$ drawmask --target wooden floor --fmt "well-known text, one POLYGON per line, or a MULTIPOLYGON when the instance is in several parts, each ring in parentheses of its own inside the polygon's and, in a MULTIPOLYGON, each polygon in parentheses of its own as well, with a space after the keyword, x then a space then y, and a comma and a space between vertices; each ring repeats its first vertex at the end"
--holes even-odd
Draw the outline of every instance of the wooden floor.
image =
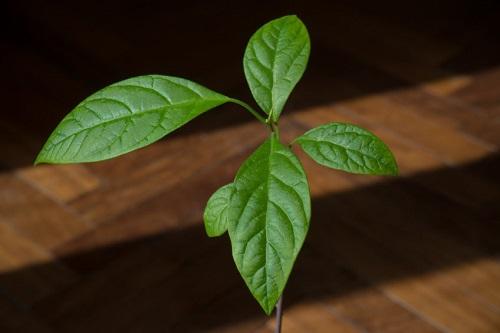
POLYGON ((297 150, 309 176, 313 198, 312 226, 285 293, 284 332, 408 333, 467 332, 500 332, 500 43, 500 8, 482 2, 432 1, 386 5, 345 1, 277 1, 236 5, 217 0, 176 3, 148 1, 29 2, 12 0, 3 13, 1 46, 2 104, 0 124, 0 332, 272 332, 273 319, 266 317, 247 291, 232 262, 228 238, 207 239, 200 219, 207 199, 214 190, 232 179, 239 165, 267 135, 265 129, 237 107, 224 107, 208 113, 161 142, 126 156, 96 164, 30 167, 35 155, 58 120, 85 96, 104 85, 133 75, 151 73, 184 76, 232 96, 249 98, 241 67, 241 56, 248 36, 262 23, 281 14, 297 13, 309 27, 313 49, 308 71, 285 110, 280 127, 286 141, 310 128, 331 121, 352 122, 368 128, 384 139, 396 154, 402 177, 388 178, 352 176, 319 167, 297 150))

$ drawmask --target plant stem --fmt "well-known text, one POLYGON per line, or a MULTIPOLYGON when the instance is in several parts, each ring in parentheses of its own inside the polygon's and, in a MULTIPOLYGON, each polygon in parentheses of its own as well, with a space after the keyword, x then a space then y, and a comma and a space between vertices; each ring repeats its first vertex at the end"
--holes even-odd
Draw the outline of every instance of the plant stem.
POLYGON ((249 105, 246 103, 237 99, 230 99, 230 101, 241 106, 251 113, 253 115, 262 123, 266 125, 267 125, 266 119, 263 117, 255 110, 249 105))
POLYGON ((279 140, 280 136, 278 124, 271 121, 269 123, 269 118, 268 120, 268 124, 271 130, 276 136, 279 140))
POLYGON ((276 307, 276 320, 275 333, 281 333, 282 320, 283 312, 283 296, 282 294, 278 301, 276 307))

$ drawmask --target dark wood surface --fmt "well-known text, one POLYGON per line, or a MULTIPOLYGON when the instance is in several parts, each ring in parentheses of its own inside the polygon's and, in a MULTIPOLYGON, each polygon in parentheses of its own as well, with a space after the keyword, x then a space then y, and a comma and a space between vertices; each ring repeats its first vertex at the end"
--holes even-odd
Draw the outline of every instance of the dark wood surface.
POLYGON ((286 141, 312 127, 332 120, 361 124, 387 141, 400 164, 401 178, 384 178, 347 175, 317 166, 297 149, 311 182, 313 213, 311 229, 285 292, 284 332, 390 332, 500 332, 500 43, 500 7, 493 2, 425 1, 421 2, 279 1, 246 4, 221 1, 123 1, 9 2, 2 12, 1 66, 2 72, 0 139, 0 332, 272 332, 273 319, 265 316, 247 290, 233 265, 228 238, 207 239, 201 220, 205 202, 213 191, 233 178, 240 164, 267 135, 266 130, 242 110, 231 105, 209 112, 162 141, 131 154, 102 163, 31 167, 32 161, 52 128, 75 104, 98 88, 129 76, 150 73, 184 76, 226 94, 250 100, 241 68, 241 57, 248 37, 261 24, 282 14, 297 13, 308 26, 313 43, 309 69, 288 104, 280 125, 286 141))

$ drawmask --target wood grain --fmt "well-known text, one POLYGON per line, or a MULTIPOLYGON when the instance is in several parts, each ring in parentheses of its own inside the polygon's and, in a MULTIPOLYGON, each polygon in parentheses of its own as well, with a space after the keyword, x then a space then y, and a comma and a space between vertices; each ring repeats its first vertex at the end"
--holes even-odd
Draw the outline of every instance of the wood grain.
POLYGON ((381 137, 394 152, 402 175, 390 178, 350 175, 318 166, 297 147, 292 148, 301 159, 311 185, 313 212, 310 231, 285 291, 284 332, 409 333, 487 333, 500 332, 500 173, 500 82, 499 5, 446 0, 410 2, 294 1, 279 0, 266 3, 266 10, 255 10, 255 3, 231 3, 225 0, 180 2, 126 1, 53 3, 8 1, 2 14, 1 68, 5 79, 0 92, 3 103, 0 126, 0 332, 208 332, 273 333, 274 319, 263 314, 234 267, 227 235, 211 240, 205 234, 201 217, 207 198, 219 187, 231 181, 243 161, 268 134, 265 128, 239 107, 227 105, 205 114, 152 146, 109 161, 80 165, 31 167, 32 161, 50 132, 66 112, 86 96, 105 85, 133 75, 154 73, 184 76, 230 96, 251 100, 239 60, 248 38, 258 25, 274 17, 296 12, 307 25, 313 42, 309 68, 291 98, 280 121, 281 139, 286 143, 314 126, 335 121, 359 124, 381 137))

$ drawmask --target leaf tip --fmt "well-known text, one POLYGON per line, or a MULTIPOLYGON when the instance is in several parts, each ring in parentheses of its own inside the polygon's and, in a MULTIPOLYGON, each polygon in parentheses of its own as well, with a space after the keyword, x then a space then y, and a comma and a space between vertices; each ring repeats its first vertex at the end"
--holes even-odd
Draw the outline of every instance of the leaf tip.
POLYGON ((36 166, 43 163, 46 163, 46 161, 44 161, 43 157, 42 152, 40 152, 35 159, 33 163, 34 166, 36 166))
POLYGON ((266 315, 269 316, 271 315, 274 309, 274 307, 270 307, 262 305, 262 307, 266 315))
POLYGON ((278 300, 277 300, 274 302, 270 301, 268 298, 264 297, 263 298, 255 297, 262 309, 267 316, 270 316, 272 313, 275 307, 278 300))
POLYGON ((387 175, 392 176, 398 176, 399 174, 399 168, 396 162, 393 163, 395 164, 393 164, 389 174, 387 175))
POLYGON ((206 227, 206 224, 205 226, 205 231, 208 237, 211 238, 215 238, 220 236, 225 232, 219 233, 217 233, 210 230, 206 227))
POLYGON ((297 14, 290 14, 286 15, 280 18, 283 19, 292 19, 301 21, 300 20, 300 19, 297 14))
POLYGON ((388 169, 386 173, 387 176, 398 176, 399 174, 399 167, 398 165, 395 157, 391 150, 387 147, 387 149, 391 157, 388 165, 388 169))

